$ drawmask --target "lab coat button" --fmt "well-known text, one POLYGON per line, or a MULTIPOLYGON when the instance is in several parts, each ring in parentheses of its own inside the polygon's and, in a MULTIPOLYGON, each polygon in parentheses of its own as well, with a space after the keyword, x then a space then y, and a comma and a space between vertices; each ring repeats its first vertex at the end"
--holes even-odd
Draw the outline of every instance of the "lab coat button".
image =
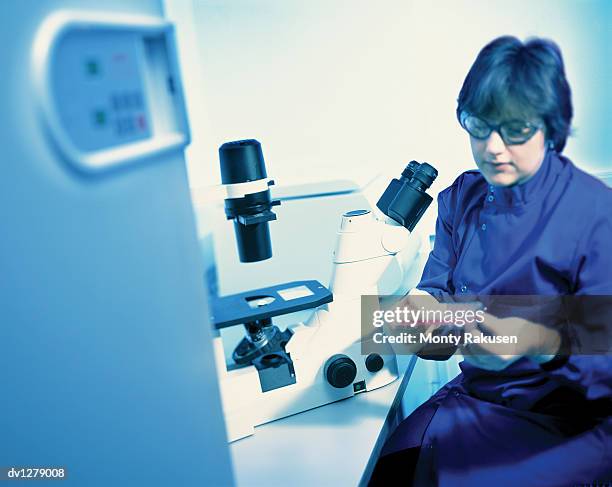
POLYGON ((487 223, 483 223, 481 226, 481 228, 484 232, 485 231, 487 227, 486 224, 487 223))
POLYGON ((463 293, 467 292, 467 287, 465 284, 461 286, 460 291, 463 293))
POLYGON ((493 202, 494 201, 494 197, 493 195, 489 195, 487 199, 489 202, 493 202))

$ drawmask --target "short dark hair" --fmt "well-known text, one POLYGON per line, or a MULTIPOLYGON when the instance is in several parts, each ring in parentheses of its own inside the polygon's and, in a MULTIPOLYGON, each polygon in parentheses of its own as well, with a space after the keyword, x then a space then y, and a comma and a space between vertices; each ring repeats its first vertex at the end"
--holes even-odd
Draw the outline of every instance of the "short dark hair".
POLYGON ((457 118, 464 111, 484 118, 497 119, 526 119, 540 118, 545 122, 547 140, 551 141, 556 151, 560 153, 564 148, 569 134, 573 112, 570 87, 567 81, 561 52, 557 44, 550 40, 539 38, 531 38, 524 43, 512 36, 503 36, 493 40, 481 50, 466 77, 458 97, 457 118))

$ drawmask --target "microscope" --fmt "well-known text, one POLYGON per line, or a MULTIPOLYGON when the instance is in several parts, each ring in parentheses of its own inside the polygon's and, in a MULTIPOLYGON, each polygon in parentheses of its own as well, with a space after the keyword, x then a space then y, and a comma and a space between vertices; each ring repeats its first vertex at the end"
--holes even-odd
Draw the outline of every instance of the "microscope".
MULTIPOLYGON (((388 353, 363 355, 361 351, 361 295, 378 295, 382 283, 385 290, 399 290, 403 280, 402 263, 415 258, 419 247, 411 244, 411 233, 433 199, 426 192, 437 176, 437 170, 428 164, 411 161, 398 179, 393 179, 373 209, 358 209, 342 214, 333 256, 333 271, 329 289, 315 280, 297 281, 212 299, 212 320, 215 327, 214 348, 229 442, 254 434, 255 426, 385 386, 398 378, 398 372, 394 354, 389 346, 388 353), (231 364, 227 365, 220 330, 233 326, 244 326, 245 335, 233 351, 231 364), (272 322, 275 317, 310 309, 314 310, 308 321, 291 325, 282 331, 272 322)), ((256 262, 272 257, 269 223, 277 219, 271 208, 281 203, 272 199, 269 188, 274 182, 267 177, 261 145, 255 139, 225 143, 219 148, 222 183, 226 188, 225 216, 233 222, 241 262, 256 262)))

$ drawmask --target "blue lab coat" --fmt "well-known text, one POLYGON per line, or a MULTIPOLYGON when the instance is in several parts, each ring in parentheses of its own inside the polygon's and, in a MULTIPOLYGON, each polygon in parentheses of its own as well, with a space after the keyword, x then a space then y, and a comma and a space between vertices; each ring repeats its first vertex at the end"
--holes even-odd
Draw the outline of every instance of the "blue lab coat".
MULTIPOLYGON (((415 485, 466 486, 565 486, 612 480, 612 358, 608 353, 594 356, 573 355, 540 365, 525 357, 501 371, 488 371, 465 362, 460 363, 462 372, 400 424, 385 444, 372 478, 372 485, 409 485, 413 469, 415 485)), ((439 194, 435 243, 418 288, 438 297, 463 294, 516 295, 612 295, 612 190, 598 180, 575 167, 569 160, 550 149, 537 173, 523 184, 505 188, 489 186, 477 169, 465 172, 448 188, 439 194)))

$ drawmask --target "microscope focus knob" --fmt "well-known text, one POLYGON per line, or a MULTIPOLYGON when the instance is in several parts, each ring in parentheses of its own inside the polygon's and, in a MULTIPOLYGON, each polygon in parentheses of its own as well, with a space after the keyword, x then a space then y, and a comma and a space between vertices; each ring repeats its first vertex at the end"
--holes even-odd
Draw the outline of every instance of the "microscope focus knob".
POLYGON ((379 354, 375 353, 371 353, 366 357, 365 363, 367 370, 373 373, 380 371, 384 365, 384 360, 379 354))
POLYGON ((349 357, 343 354, 336 354, 328 359, 325 366, 324 371, 325 376, 328 382, 335 388, 343 388, 353 383, 357 373, 357 368, 355 362, 349 357))

